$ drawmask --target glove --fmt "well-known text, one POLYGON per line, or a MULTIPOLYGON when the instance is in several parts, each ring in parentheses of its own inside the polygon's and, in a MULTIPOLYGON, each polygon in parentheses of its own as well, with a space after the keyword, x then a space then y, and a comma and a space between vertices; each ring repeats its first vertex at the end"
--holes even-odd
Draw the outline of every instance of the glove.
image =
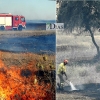
POLYGON ((65 72, 63 71, 61 71, 62 76, 65 72))
POLYGON ((66 80, 68 80, 67 74, 64 72, 65 77, 66 75, 66 80))

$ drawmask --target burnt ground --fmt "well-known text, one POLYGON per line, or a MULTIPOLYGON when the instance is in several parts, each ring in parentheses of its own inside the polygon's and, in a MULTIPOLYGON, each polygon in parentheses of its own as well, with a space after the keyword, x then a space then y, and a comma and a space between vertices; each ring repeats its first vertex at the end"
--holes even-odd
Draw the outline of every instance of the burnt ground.
MULTIPOLYGON (((84 89, 75 90, 74 91, 70 91, 70 87, 69 86, 63 87, 66 89, 62 91, 58 89, 56 91, 56 100, 100 100, 100 84, 91 83, 89 84, 82 84, 83 87, 84 85, 84 89)), ((77 89, 78 89, 79 86, 76 86, 77 89)))
MULTIPOLYGON (((77 42, 76 45, 72 47, 73 46, 67 45, 68 46, 61 45, 63 46, 57 46, 57 52, 58 50, 57 55, 58 53, 57 58, 58 56, 57 61, 58 65, 59 63, 64 57, 68 57, 69 59, 68 58, 69 62, 69 65, 67 65, 67 68, 69 72, 68 72, 69 74, 71 70, 72 71, 71 74, 68 75, 71 77, 68 77, 72 79, 71 80, 74 84, 77 83, 80 85, 75 85, 75 86, 78 90, 71 91, 71 87, 67 85, 65 85, 64 90, 59 90, 57 86, 56 91, 56 100, 100 100, 100 83, 99 79, 100 75, 99 74, 100 72, 97 73, 95 70, 95 68, 98 66, 96 65, 100 66, 100 63, 99 62, 95 62, 94 60, 94 56, 84 52, 88 51, 87 47, 86 50, 82 46, 82 48, 77 46, 77 42), (76 70, 77 70, 76 73, 78 73, 78 71, 82 71, 77 69, 80 67, 76 67, 79 66, 82 68, 84 68, 84 66, 87 70, 86 74, 88 73, 88 75, 87 75, 83 74, 86 76, 81 77, 79 75, 78 79, 75 73, 74 75, 74 72, 76 70), (80 49, 81 53, 77 53, 74 51, 79 51, 80 49), (82 81, 83 77, 84 77, 84 82, 82 81), (81 81, 79 84, 79 80, 81 81), (92 71, 93 66, 94 68, 92 71), (73 54, 73 55, 70 54, 74 53, 73 54), (89 73, 90 71, 91 73, 91 74, 89 73), (92 81, 89 81, 90 79, 92 81), (86 54, 85 56, 83 55, 86 54), (75 69, 74 71, 73 70, 74 69, 75 69), (72 73, 73 75, 71 75, 72 73), (89 76, 89 80, 88 79, 89 76), (93 79, 94 77, 94 81, 93 79), (87 66, 88 65, 90 66, 87 66), (73 68, 70 68, 71 67, 73 68), (99 82, 96 82, 97 81, 99 82)), ((91 54, 94 53, 92 49, 90 52, 91 54)))
MULTIPOLYGON (((56 100, 100 100, 100 84, 98 80, 98 83, 94 83, 90 82, 91 83, 86 83, 78 85, 75 85, 75 86, 78 90, 71 91, 71 87, 69 85, 65 85, 64 88, 64 90, 59 90, 57 86, 56 89, 56 100)), ((75 64, 82 66, 80 65, 84 64, 88 64, 92 65, 92 62, 95 66, 96 68, 96 65, 95 60, 93 63, 93 57, 86 57, 88 56, 81 57, 77 57, 77 55, 75 59, 74 59, 70 56, 69 55, 70 60, 69 58, 69 62, 71 66, 68 67, 74 66, 72 65, 75 64), (74 62, 73 64, 71 63, 74 62)), ((66 47, 62 49, 62 48, 59 47, 57 48, 58 52, 59 55, 58 55, 59 58, 58 59, 58 61, 60 61, 59 59, 62 59, 61 58, 59 56, 67 51, 68 53, 72 48, 71 49, 66 47), (61 50, 61 53, 59 53, 60 52, 61 50), (64 51, 65 49, 66 51, 64 51)), ((92 77, 90 74, 89 76, 91 79, 92 82, 92 78, 94 74, 94 71, 92 77)), ((74 80, 77 81, 76 84, 77 82, 78 84, 78 80, 74 80)), ((91 68, 89 71, 91 71, 92 74, 91 68)), ((80 80, 82 81, 83 80, 79 79, 80 80)), ((78 46, 77 48, 79 49, 78 46)), ((75 75, 74 78, 76 77, 75 75)), ((97 63, 99 63, 98 61, 97 63)), ((97 76, 96 74, 95 76, 97 76)), ((95 80, 97 80, 96 78, 95 80)))

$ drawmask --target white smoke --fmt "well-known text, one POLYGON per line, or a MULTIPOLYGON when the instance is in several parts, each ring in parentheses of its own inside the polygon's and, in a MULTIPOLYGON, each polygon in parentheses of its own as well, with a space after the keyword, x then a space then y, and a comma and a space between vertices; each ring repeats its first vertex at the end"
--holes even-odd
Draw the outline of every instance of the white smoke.
POLYGON ((85 89, 84 85, 78 85, 76 86, 78 90, 84 90, 85 89))

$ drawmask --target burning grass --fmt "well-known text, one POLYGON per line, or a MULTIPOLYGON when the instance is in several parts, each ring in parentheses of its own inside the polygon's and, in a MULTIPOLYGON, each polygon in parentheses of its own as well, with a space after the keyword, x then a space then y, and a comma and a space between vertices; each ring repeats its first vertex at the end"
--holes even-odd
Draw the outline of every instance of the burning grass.
MULTIPOLYGON (((31 54, 16 54, 10 53, 12 54, 1 52, 0 53, 0 86, 0 99, 3 100, 54 100, 55 97, 54 96, 55 94, 54 83, 46 82, 42 80, 41 83, 38 78, 39 78, 37 74, 35 73, 39 72, 39 68, 41 68, 41 66, 44 66, 42 70, 42 71, 46 72, 44 71, 50 72, 51 67, 50 66, 52 65, 50 65, 53 61, 51 59, 53 58, 49 56, 46 56, 50 58, 49 60, 45 59, 43 59, 44 55, 40 56, 41 55, 31 54), (16 62, 18 62, 19 60, 20 63, 16 65, 15 63, 9 62, 9 64, 7 64, 10 57, 10 61, 13 61, 13 58, 14 60, 16 56, 16 62), (23 59, 23 57, 26 63, 20 61, 23 59), (25 56, 26 58, 26 59, 24 58, 25 56), (49 62, 51 61, 51 63, 49 62)), ((44 76, 39 77, 43 79, 48 77, 44 76)), ((53 79, 48 76, 50 80, 51 81, 53 79)), ((54 67, 51 68, 54 69, 54 67)))

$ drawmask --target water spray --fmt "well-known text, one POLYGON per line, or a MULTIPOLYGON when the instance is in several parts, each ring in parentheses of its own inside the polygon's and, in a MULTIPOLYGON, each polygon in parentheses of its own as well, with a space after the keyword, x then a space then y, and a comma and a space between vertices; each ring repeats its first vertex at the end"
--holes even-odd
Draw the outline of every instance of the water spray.
POLYGON ((70 85, 71 89, 71 91, 78 90, 71 81, 67 80, 68 85, 70 85))
POLYGON ((77 89, 76 88, 73 84, 74 83, 70 82, 71 89, 72 91, 75 90, 79 90, 77 89))

